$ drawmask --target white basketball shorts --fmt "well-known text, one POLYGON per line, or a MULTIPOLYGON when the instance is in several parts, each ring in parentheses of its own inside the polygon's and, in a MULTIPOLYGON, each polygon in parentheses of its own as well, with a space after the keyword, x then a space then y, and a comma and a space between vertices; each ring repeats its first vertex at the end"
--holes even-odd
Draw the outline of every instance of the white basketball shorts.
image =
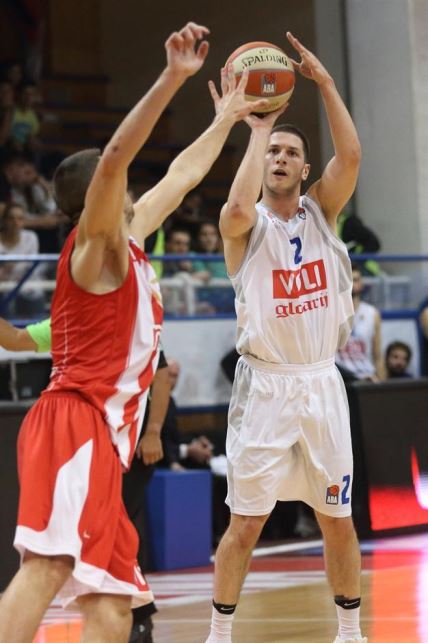
POLYGON ((271 513, 277 500, 302 500, 320 513, 336 517, 351 516, 351 496, 353 465, 348 403, 343 381, 332 359, 309 365, 283 365, 266 363, 249 356, 243 356, 238 361, 230 404, 226 448, 228 460, 228 494, 226 500, 232 513, 240 515, 263 515, 271 513))

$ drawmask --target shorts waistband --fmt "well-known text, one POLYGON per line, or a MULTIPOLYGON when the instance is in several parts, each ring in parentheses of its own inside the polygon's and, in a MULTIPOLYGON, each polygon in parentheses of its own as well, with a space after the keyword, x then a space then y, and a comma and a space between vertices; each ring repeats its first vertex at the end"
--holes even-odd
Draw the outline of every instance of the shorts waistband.
POLYGON ((287 364, 266 362, 258 359, 251 355, 244 355, 240 358, 256 370, 271 373, 296 375, 306 373, 319 373, 323 371, 330 370, 335 364, 334 357, 319 362, 308 364, 287 364))

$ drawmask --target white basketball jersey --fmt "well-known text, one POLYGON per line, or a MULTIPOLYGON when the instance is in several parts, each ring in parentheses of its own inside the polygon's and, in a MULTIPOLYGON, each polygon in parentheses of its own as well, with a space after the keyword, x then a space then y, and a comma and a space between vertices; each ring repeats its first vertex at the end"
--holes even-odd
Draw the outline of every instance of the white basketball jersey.
POLYGON ((373 344, 375 333, 377 309, 373 306, 364 302, 360 302, 355 313, 351 334, 346 343, 338 352, 336 358, 336 362, 353 373, 359 378, 370 377, 375 374, 375 367, 373 353, 373 344))
POLYGON ((258 218, 252 232, 244 259, 239 269, 231 278, 235 293, 235 304, 237 315, 237 349, 240 354, 250 354, 261 360, 274 363, 305 364, 315 363, 334 357, 336 350, 345 344, 351 330, 353 316, 351 267, 346 247, 331 230, 317 204, 309 196, 301 196, 299 202, 299 208, 294 217, 288 221, 282 220, 261 203, 257 203, 258 218))

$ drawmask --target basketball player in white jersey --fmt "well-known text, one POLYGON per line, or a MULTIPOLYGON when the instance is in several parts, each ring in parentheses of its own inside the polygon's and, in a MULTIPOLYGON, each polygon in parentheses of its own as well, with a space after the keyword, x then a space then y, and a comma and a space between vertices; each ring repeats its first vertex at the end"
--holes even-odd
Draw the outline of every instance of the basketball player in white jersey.
POLYGON ((351 269, 345 245, 335 235, 336 218, 355 189, 361 154, 357 131, 329 73, 312 53, 288 32, 288 39, 302 59, 294 63, 295 69, 318 86, 327 113, 335 152, 319 179, 300 197, 301 184, 309 175, 308 146, 303 133, 289 125, 271 129, 278 114, 246 119, 251 129, 250 142, 221 214, 220 223, 228 271, 236 294, 238 362, 229 413, 227 443, 228 465, 228 500, 232 520, 217 550, 211 630, 207 643, 230 642, 233 615, 256 541, 277 500, 301 500, 314 508, 324 538, 326 570, 337 607, 339 630, 336 642, 363 641, 359 624, 360 586, 360 552, 351 516, 352 456, 348 409, 343 383, 334 365, 335 350, 346 341, 352 324, 351 269))

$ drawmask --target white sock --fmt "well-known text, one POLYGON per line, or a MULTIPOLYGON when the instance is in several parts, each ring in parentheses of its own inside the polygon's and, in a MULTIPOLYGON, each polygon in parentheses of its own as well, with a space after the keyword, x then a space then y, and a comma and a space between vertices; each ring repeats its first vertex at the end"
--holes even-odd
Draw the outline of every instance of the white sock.
POLYGON ((209 637, 205 643, 231 643, 232 641, 231 635, 232 631, 232 626, 234 614, 221 614, 217 609, 213 607, 212 612, 211 628, 209 637))
POLYGON ((339 624, 339 637, 344 640, 349 639, 358 639, 362 638, 360 627, 360 607, 349 609, 345 609, 337 604, 336 607, 339 624))

